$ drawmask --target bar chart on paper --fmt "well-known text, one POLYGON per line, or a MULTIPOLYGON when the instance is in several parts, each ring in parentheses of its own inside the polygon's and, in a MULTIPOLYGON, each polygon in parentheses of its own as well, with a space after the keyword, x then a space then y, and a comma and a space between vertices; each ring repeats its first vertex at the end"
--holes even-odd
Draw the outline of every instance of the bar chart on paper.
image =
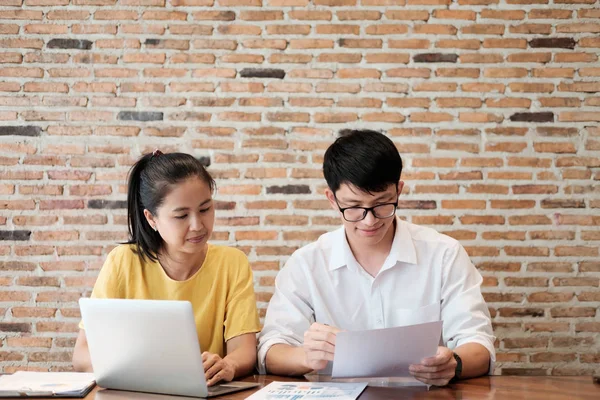
POLYGON ((323 399, 346 400, 355 400, 363 391, 366 387, 368 383, 337 383, 329 382, 319 383, 311 382, 301 383, 279 382, 273 382, 246 399, 248 400, 314 400, 323 399))

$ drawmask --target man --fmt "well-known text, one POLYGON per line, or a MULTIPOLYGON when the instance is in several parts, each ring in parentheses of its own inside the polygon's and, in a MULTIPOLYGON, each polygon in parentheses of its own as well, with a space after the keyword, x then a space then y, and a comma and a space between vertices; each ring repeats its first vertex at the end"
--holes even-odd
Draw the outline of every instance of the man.
POLYGON ((471 262, 465 250, 457 241, 434 230, 402 221, 394 215, 404 183, 400 180, 402 161, 394 143, 380 132, 364 131, 345 131, 325 152, 323 171, 328 185, 326 195, 333 208, 339 213, 344 227, 322 235, 317 241, 295 251, 277 277, 274 294, 268 307, 263 330, 259 337, 259 370, 279 375, 300 375, 325 369, 333 359, 336 333, 342 330, 366 330, 408 325, 443 320, 443 346, 439 346, 436 355, 410 367, 410 373, 417 379, 428 384, 442 386, 454 378, 470 378, 488 373, 495 359, 494 341, 489 312, 480 291, 482 278, 471 262))

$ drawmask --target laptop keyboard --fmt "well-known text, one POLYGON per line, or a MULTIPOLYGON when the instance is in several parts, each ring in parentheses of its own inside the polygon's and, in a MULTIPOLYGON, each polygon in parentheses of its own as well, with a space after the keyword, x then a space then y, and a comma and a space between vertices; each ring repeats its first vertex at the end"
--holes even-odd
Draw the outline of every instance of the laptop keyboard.
POLYGON ((231 387, 222 386, 218 385, 214 385, 216 386, 209 387, 208 390, 208 394, 212 396, 215 396, 220 394, 231 390, 231 387))
POLYGON ((222 393, 232 392, 232 389, 237 389, 245 386, 237 384, 234 382, 232 383, 228 383, 218 384, 214 386, 208 387, 208 394, 212 396, 214 395, 218 395, 222 393))

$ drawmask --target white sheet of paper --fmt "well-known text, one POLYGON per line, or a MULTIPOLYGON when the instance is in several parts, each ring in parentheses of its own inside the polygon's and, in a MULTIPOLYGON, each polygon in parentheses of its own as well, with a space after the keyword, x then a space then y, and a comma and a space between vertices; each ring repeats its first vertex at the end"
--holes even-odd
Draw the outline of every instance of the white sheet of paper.
POLYGON ((401 377, 410 376, 408 369, 409 365, 419 363, 423 358, 430 357, 436 354, 442 331, 442 321, 400 327, 362 331, 346 331, 337 333, 333 365, 332 378, 381 377, 401 377))

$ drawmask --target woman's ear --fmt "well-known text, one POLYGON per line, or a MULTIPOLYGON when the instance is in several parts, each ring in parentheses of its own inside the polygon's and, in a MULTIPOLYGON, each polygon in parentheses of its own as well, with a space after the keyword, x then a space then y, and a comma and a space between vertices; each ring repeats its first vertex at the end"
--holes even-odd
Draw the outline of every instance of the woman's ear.
POLYGON ((144 215, 146 218, 146 220, 153 230, 157 231, 157 229, 156 222, 154 217, 150 211, 146 209, 144 209, 144 215))

